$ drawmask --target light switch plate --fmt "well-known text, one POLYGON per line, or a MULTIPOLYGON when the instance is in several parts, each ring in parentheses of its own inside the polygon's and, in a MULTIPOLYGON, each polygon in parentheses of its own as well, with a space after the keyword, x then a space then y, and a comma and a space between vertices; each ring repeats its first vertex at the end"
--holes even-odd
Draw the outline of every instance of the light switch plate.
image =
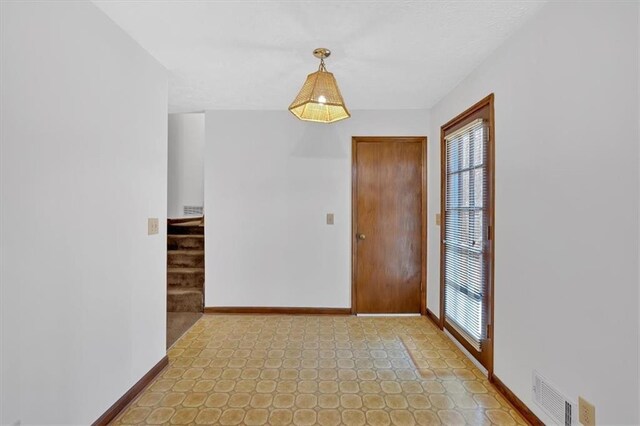
POLYGON ((439 226, 441 223, 441 218, 440 214, 436 214, 436 218, 435 221, 437 226, 439 226))
POLYGON ((160 233, 159 232, 159 219, 157 218, 148 218, 148 235, 152 235, 160 233))
POLYGON ((332 213, 327 213, 326 218, 326 223, 329 225, 333 225, 334 223, 334 214, 332 213))

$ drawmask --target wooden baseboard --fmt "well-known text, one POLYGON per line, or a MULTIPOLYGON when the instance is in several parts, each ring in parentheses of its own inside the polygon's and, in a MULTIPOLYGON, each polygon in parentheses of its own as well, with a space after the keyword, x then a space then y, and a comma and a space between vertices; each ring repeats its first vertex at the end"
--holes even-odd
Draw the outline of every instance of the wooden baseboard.
POLYGON ((204 307, 204 314, 214 314, 218 313, 229 314, 270 314, 303 315, 351 315, 351 308, 326 308, 304 307, 204 307))
POLYGON ((432 311, 427 308, 426 312, 426 316, 433 322, 436 327, 441 328, 441 325, 440 320, 432 311))
POLYGON ((534 426, 544 426, 544 424, 515 394, 494 374, 490 376, 490 381, 505 398, 521 415, 528 423, 534 426))
POLYGON ((94 426, 102 426, 107 425, 119 415, 121 411, 141 393, 145 388, 168 364, 168 358, 166 355, 153 367, 117 401, 101 416, 91 425, 94 426))

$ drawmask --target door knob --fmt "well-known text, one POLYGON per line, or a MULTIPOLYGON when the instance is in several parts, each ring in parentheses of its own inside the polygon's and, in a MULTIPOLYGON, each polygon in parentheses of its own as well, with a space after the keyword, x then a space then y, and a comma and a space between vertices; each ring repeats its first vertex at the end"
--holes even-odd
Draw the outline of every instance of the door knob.
POLYGON ((359 233, 358 235, 357 233, 357 238, 361 240, 364 240, 366 238, 365 234, 359 233))

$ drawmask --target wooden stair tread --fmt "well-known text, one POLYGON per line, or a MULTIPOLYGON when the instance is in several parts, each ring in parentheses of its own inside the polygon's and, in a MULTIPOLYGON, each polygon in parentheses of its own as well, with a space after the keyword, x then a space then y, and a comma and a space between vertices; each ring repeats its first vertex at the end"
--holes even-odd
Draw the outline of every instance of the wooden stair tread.
POLYGON ((186 238, 196 238, 203 239, 205 235, 201 234, 168 234, 168 237, 173 238, 179 239, 186 238))
POLYGON ((181 227, 187 227, 198 226, 202 227, 205 225, 198 221, 189 221, 191 222, 175 223, 170 225, 170 226, 181 227))
POLYGON ((193 250, 185 249, 180 250, 176 249, 178 250, 167 250, 168 254, 192 255, 197 255, 199 256, 204 255, 204 250, 193 250))
POLYGON ((189 287, 171 287, 166 291, 170 295, 176 295, 197 294, 201 294, 203 293, 202 289, 200 289, 189 287))
POLYGON ((189 274, 204 273, 204 268, 189 268, 186 267, 182 268, 167 268, 167 273, 174 273, 189 274))

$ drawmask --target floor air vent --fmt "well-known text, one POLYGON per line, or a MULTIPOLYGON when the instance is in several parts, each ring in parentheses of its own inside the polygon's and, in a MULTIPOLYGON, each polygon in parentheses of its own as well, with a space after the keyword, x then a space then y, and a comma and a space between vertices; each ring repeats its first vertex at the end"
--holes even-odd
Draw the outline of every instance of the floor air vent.
POLYGON ((533 396, 534 402, 538 405, 552 418, 560 425, 570 426, 574 424, 574 419, 577 413, 573 404, 546 379, 534 370, 533 375, 533 396))
POLYGON ((203 206, 183 206, 183 214, 186 215, 202 215, 203 213, 203 206))

